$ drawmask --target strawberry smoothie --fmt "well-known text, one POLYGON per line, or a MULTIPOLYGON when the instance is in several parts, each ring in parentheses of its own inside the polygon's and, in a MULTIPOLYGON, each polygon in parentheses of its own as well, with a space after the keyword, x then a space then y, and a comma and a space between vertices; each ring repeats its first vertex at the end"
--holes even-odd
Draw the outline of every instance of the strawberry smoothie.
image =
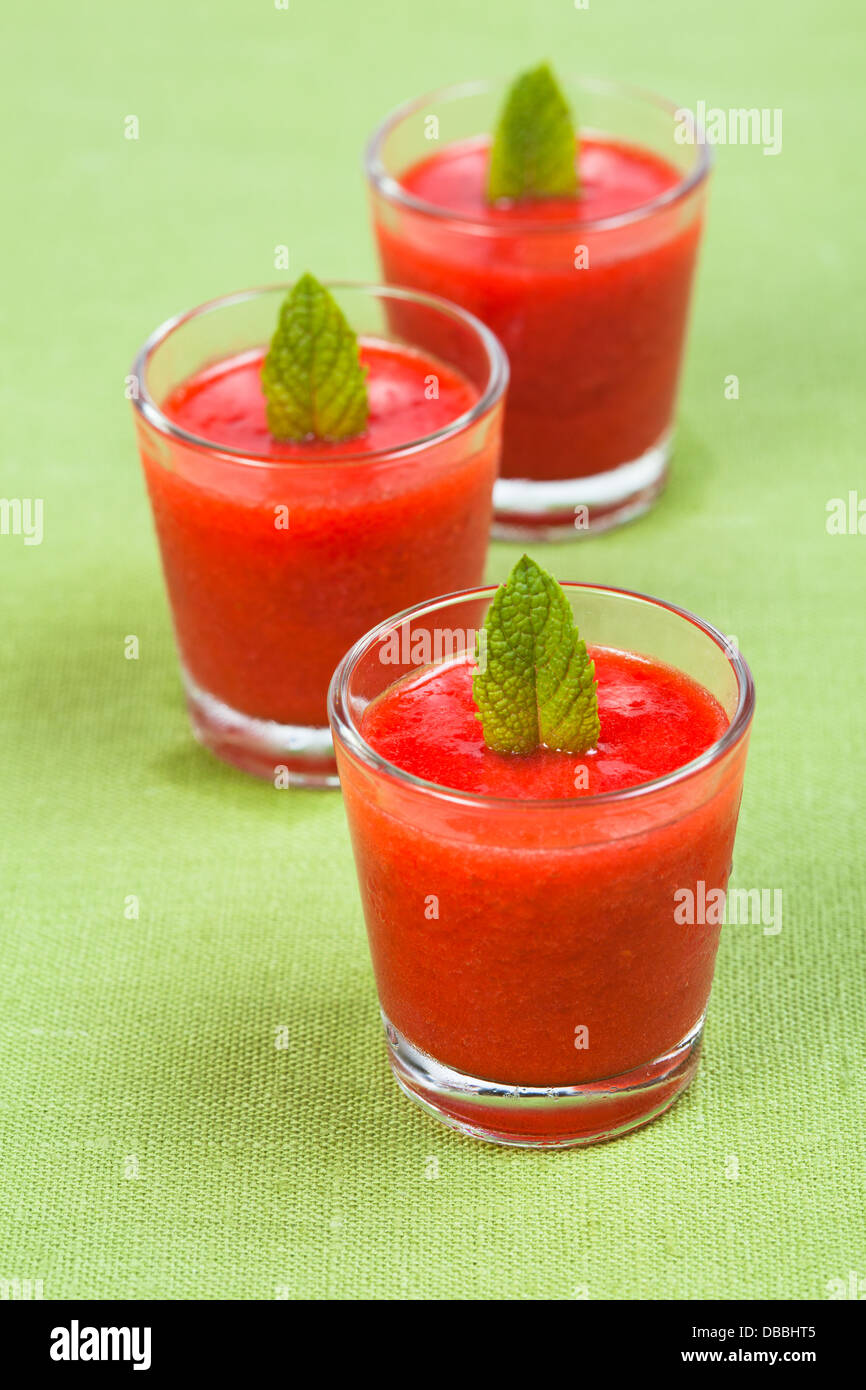
MULTIPOLYGON (((490 133, 428 143, 410 138, 422 111, 441 111, 443 126, 452 108, 465 109, 463 125, 493 121, 479 97, 463 98, 445 92, 390 120, 374 138, 370 158, 373 218, 385 279, 447 296, 471 310, 498 334, 508 354, 512 371, 496 505, 499 533, 513 537, 558 529, 575 534, 574 506, 587 505, 589 530, 615 524, 649 505, 664 482, 694 272, 703 219, 705 151, 697 153, 694 168, 677 161, 671 127, 654 139, 654 121, 646 119, 647 144, 583 129, 574 154, 580 181, 578 195, 489 203, 486 196, 490 133)), ((578 90, 573 105, 591 121, 598 94, 578 90)), ((611 102, 596 115, 616 128, 620 107, 611 102)))
MULTIPOLYGON (((159 430, 139 418, 141 450, 195 731, 216 753, 252 771, 271 777, 283 763, 308 780, 334 781, 325 702, 330 675, 343 653, 375 620, 420 600, 444 582, 454 589, 480 580, 484 566, 498 453, 501 400, 500 362, 476 350, 456 365, 410 345, 362 333, 359 353, 367 374, 369 414, 365 432, 347 441, 276 442, 269 433, 260 381, 264 343, 210 358, 172 383, 155 404, 159 430)), ((448 311, 449 332, 477 338, 471 322, 448 311)))
MULTIPOLYGON (((702 880, 724 890, 730 868, 745 761, 744 710, 750 699, 747 667, 738 693, 730 684, 719 653, 717 693, 653 655, 593 644, 601 734, 597 748, 578 757, 541 748, 526 756, 495 753, 485 745, 472 694, 472 662, 466 657, 399 675, 357 717, 357 737, 337 738, 337 752, 379 994, 400 1084, 460 1127, 508 1142, 578 1142, 619 1132, 669 1104, 693 1073, 721 929, 715 923, 684 926, 674 918, 676 890, 702 880), (481 1103, 484 1088, 558 1093, 550 1109, 520 1108, 498 1117, 481 1103), (442 1089, 418 1080, 427 1067, 442 1089), (568 1102, 583 1087, 578 1114, 568 1102)), ((566 586, 578 605, 581 586, 566 586)))

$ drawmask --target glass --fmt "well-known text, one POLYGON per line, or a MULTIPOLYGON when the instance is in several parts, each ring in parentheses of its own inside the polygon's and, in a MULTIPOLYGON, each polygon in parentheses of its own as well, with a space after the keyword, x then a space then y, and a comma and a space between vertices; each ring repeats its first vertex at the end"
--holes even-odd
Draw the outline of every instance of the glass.
POLYGON ((755 693, 747 665, 715 629, 683 610, 639 594, 584 585, 565 585, 582 637, 590 644, 642 653, 683 671, 718 699, 731 721, 723 736, 694 761, 653 782, 613 792, 555 801, 522 801, 451 791, 390 765, 367 744, 360 730, 365 707, 419 660, 471 653, 495 588, 485 588, 440 599, 397 616, 368 633, 343 659, 332 682, 328 705, 392 1069, 402 1089, 431 1114, 463 1133, 502 1144, 564 1147, 612 1138, 654 1118, 672 1104, 696 1072, 720 929, 711 922, 679 923, 676 893, 727 887, 755 693))
POLYGON ((427 436, 376 452, 353 452, 355 441, 330 447, 327 458, 253 455, 194 436, 166 417, 160 407, 175 387, 208 365, 264 349, 273 333, 286 285, 242 292, 204 305, 162 325, 144 344, 132 369, 139 396, 133 402, 140 452, 158 534, 193 733, 215 755, 253 774, 308 786, 337 785, 326 707, 328 683, 339 658, 370 626, 391 612, 437 592, 443 579, 455 589, 481 581, 486 555, 508 364, 493 334, 467 312, 430 296, 375 286, 332 284, 330 288, 357 334, 379 342, 401 344, 457 369, 479 392, 473 408, 427 436))
POLYGON ((447 88, 407 104, 387 118, 368 144, 367 164, 374 228, 386 281, 449 296, 485 321, 501 339, 512 365, 501 472, 495 491, 495 535, 507 539, 556 539, 591 534, 629 520, 650 507, 665 485, 691 287, 706 201, 709 152, 692 120, 661 98, 620 85, 580 78, 562 82, 584 137, 636 147, 673 165, 680 178, 675 185, 626 213, 588 220, 510 213, 506 219, 447 211, 408 192, 400 180, 420 161, 463 142, 476 144, 493 130, 508 84, 479 82, 447 88))

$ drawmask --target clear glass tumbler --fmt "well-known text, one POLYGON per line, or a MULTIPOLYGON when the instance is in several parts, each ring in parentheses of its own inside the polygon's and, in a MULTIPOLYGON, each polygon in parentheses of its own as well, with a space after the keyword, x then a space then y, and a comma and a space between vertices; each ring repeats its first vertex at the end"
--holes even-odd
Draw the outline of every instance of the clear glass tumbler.
POLYGON ((262 351, 272 335, 287 287, 271 286, 212 301, 162 325, 144 344, 132 369, 138 395, 133 401, 141 458, 153 509, 194 735, 217 756, 263 778, 283 775, 300 786, 337 785, 326 707, 328 683, 339 658, 368 628, 397 608, 419 602, 445 583, 456 590, 483 579, 508 367, 502 348, 487 328, 460 308, 424 294, 374 286, 333 284, 329 287, 360 338, 422 354, 435 375, 436 362, 455 368, 478 390, 473 408, 433 432, 375 452, 359 450, 356 440, 329 446, 325 457, 301 443, 292 458, 244 452, 186 432, 161 409, 174 388, 208 366, 262 351))
POLYGON ((567 1147, 612 1138, 654 1118, 672 1104, 696 1073, 720 930, 713 914, 693 913, 694 922, 683 924, 682 890, 690 890, 698 904, 728 884, 755 692, 747 664, 714 628, 684 610, 643 595, 585 585, 565 584, 582 636, 589 644, 642 653, 684 672, 718 699, 731 721, 721 738, 697 758, 662 778, 623 790, 554 801, 515 800, 452 790, 421 779, 384 760, 365 740, 360 729, 366 705, 435 652, 445 659, 471 652, 495 588, 445 597, 392 618, 362 638, 342 661, 331 684, 329 709, 391 1065, 401 1088, 431 1114, 463 1133, 506 1145, 567 1147))
MULTIPOLYGON (((385 280, 444 295, 467 308, 494 329, 508 353, 512 375, 506 414, 501 475, 495 489, 495 534, 506 539, 549 539, 590 534, 629 520, 651 506, 666 482, 691 287, 704 214, 710 160, 707 146, 688 115, 660 97, 613 83, 566 76, 563 85, 596 168, 613 146, 665 164, 671 180, 653 196, 636 190, 637 203, 613 215, 580 217, 562 207, 518 205, 503 212, 477 201, 463 212, 423 199, 406 186, 422 159, 471 159, 493 130, 507 87, 503 82, 477 82, 446 88, 411 102, 390 115, 370 139, 366 162, 374 226, 385 280)), ((592 185, 592 164, 584 182, 592 185)))

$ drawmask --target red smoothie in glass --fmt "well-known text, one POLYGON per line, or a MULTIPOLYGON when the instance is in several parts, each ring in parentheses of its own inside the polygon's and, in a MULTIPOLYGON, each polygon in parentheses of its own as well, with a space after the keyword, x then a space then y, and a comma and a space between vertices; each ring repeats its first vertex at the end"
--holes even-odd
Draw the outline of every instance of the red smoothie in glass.
POLYGON ((190 462, 188 449, 169 467, 143 442, 143 457, 183 664, 196 686, 243 715, 288 725, 325 726, 327 683, 340 656, 371 624, 443 587, 454 589, 480 580, 485 560, 497 447, 493 436, 478 448, 446 442, 424 458, 400 448, 436 432, 473 409, 480 392, 458 370, 409 348, 371 339, 360 340, 361 360, 368 370, 369 418, 365 433, 347 442, 277 443, 269 434, 260 377, 265 348, 219 361, 179 383, 160 404, 169 421, 212 445, 212 456, 190 462), (233 462, 218 450, 237 450, 252 461, 233 462), (431 398, 426 386, 434 375, 439 395, 431 398))
MULTIPOLYGON (((380 1000, 387 1018, 416 1048, 469 1076, 529 1086, 569 1085, 616 1076, 662 1055, 681 1041, 701 1018, 710 988, 719 933, 718 925, 683 926, 674 920, 674 892, 700 877, 720 888, 727 883, 739 798, 738 788, 691 810, 690 815, 607 842, 603 809, 598 811, 598 836, 584 826, 581 846, 558 842, 553 819, 541 845, 511 829, 509 845, 489 843, 497 811, 479 805, 477 846, 432 829, 429 835, 359 802, 351 777, 344 778, 380 1000), (589 1048, 575 1049, 576 1026, 588 1029, 589 1048), (431 893, 437 898, 437 917, 426 916, 422 906, 431 893)), ((392 764, 441 787, 524 802, 593 796, 647 783, 691 762, 720 738, 730 722, 718 701, 690 677, 654 660, 603 648, 588 649, 596 664, 601 738, 597 750, 578 757, 542 749, 529 756, 500 755, 486 748, 472 697, 471 666, 465 659, 403 678, 367 707, 360 726, 365 741, 392 764)))
POLYGON ((446 296, 472 311, 497 333, 508 353, 511 369, 501 471, 504 477, 556 480, 595 475, 640 458, 663 438, 672 420, 692 279, 701 228, 700 217, 664 220, 657 226, 596 233, 589 224, 631 212, 675 188, 683 176, 671 163, 645 149, 612 141, 582 138, 579 156, 580 196, 491 205, 484 196, 490 140, 479 138, 448 146, 402 172, 399 185, 410 195, 486 230, 489 235, 459 236, 448 222, 426 226, 410 211, 397 220, 377 216, 376 230, 386 279, 446 296), (576 269, 581 245, 588 263, 576 269))
MULTIPOLYGON (((559 584, 594 665, 600 734, 593 750, 573 755, 539 746, 528 756, 494 752, 485 742, 472 689, 476 648, 492 662, 480 695, 491 742, 512 705, 522 738, 531 709, 525 684, 527 610, 519 586, 542 582, 526 556, 509 579, 510 596, 490 587, 441 597, 379 625, 343 657, 330 688, 329 713, 392 1069, 401 1088, 429 1113, 464 1133, 497 1143, 565 1147, 613 1138, 663 1113, 697 1073, 742 788, 755 691, 747 665, 720 633, 690 613, 642 594, 575 583, 559 584)), ((552 626, 534 659, 559 663, 565 651, 552 626)))

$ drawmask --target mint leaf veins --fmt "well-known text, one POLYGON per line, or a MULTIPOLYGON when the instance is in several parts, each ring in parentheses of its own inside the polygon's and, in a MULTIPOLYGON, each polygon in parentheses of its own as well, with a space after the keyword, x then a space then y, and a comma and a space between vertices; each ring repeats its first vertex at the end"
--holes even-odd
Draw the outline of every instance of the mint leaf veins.
POLYGON ((366 373, 360 362, 357 338, 333 296, 311 273, 304 273, 287 294, 280 311, 278 324, 263 364, 261 379, 266 401, 268 427, 274 439, 300 441, 311 439, 341 441, 361 434, 366 427, 368 412, 366 373))
POLYGON ((549 65, 544 63, 518 77, 509 89, 494 133, 488 171, 487 196, 489 200, 573 196, 578 192, 575 152, 575 125, 568 103, 549 65))
MULTIPOLYGON (((487 746, 498 753, 529 754, 540 746, 579 755, 596 746, 600 733, 594 662, 590 660, 574 622, 571 606, 559 583, 525 554, 495 595, 484 624, 485 661, 473 677, 473 695, 487 746)), ((479 638, 475 658, 482 648, 479 638)))

